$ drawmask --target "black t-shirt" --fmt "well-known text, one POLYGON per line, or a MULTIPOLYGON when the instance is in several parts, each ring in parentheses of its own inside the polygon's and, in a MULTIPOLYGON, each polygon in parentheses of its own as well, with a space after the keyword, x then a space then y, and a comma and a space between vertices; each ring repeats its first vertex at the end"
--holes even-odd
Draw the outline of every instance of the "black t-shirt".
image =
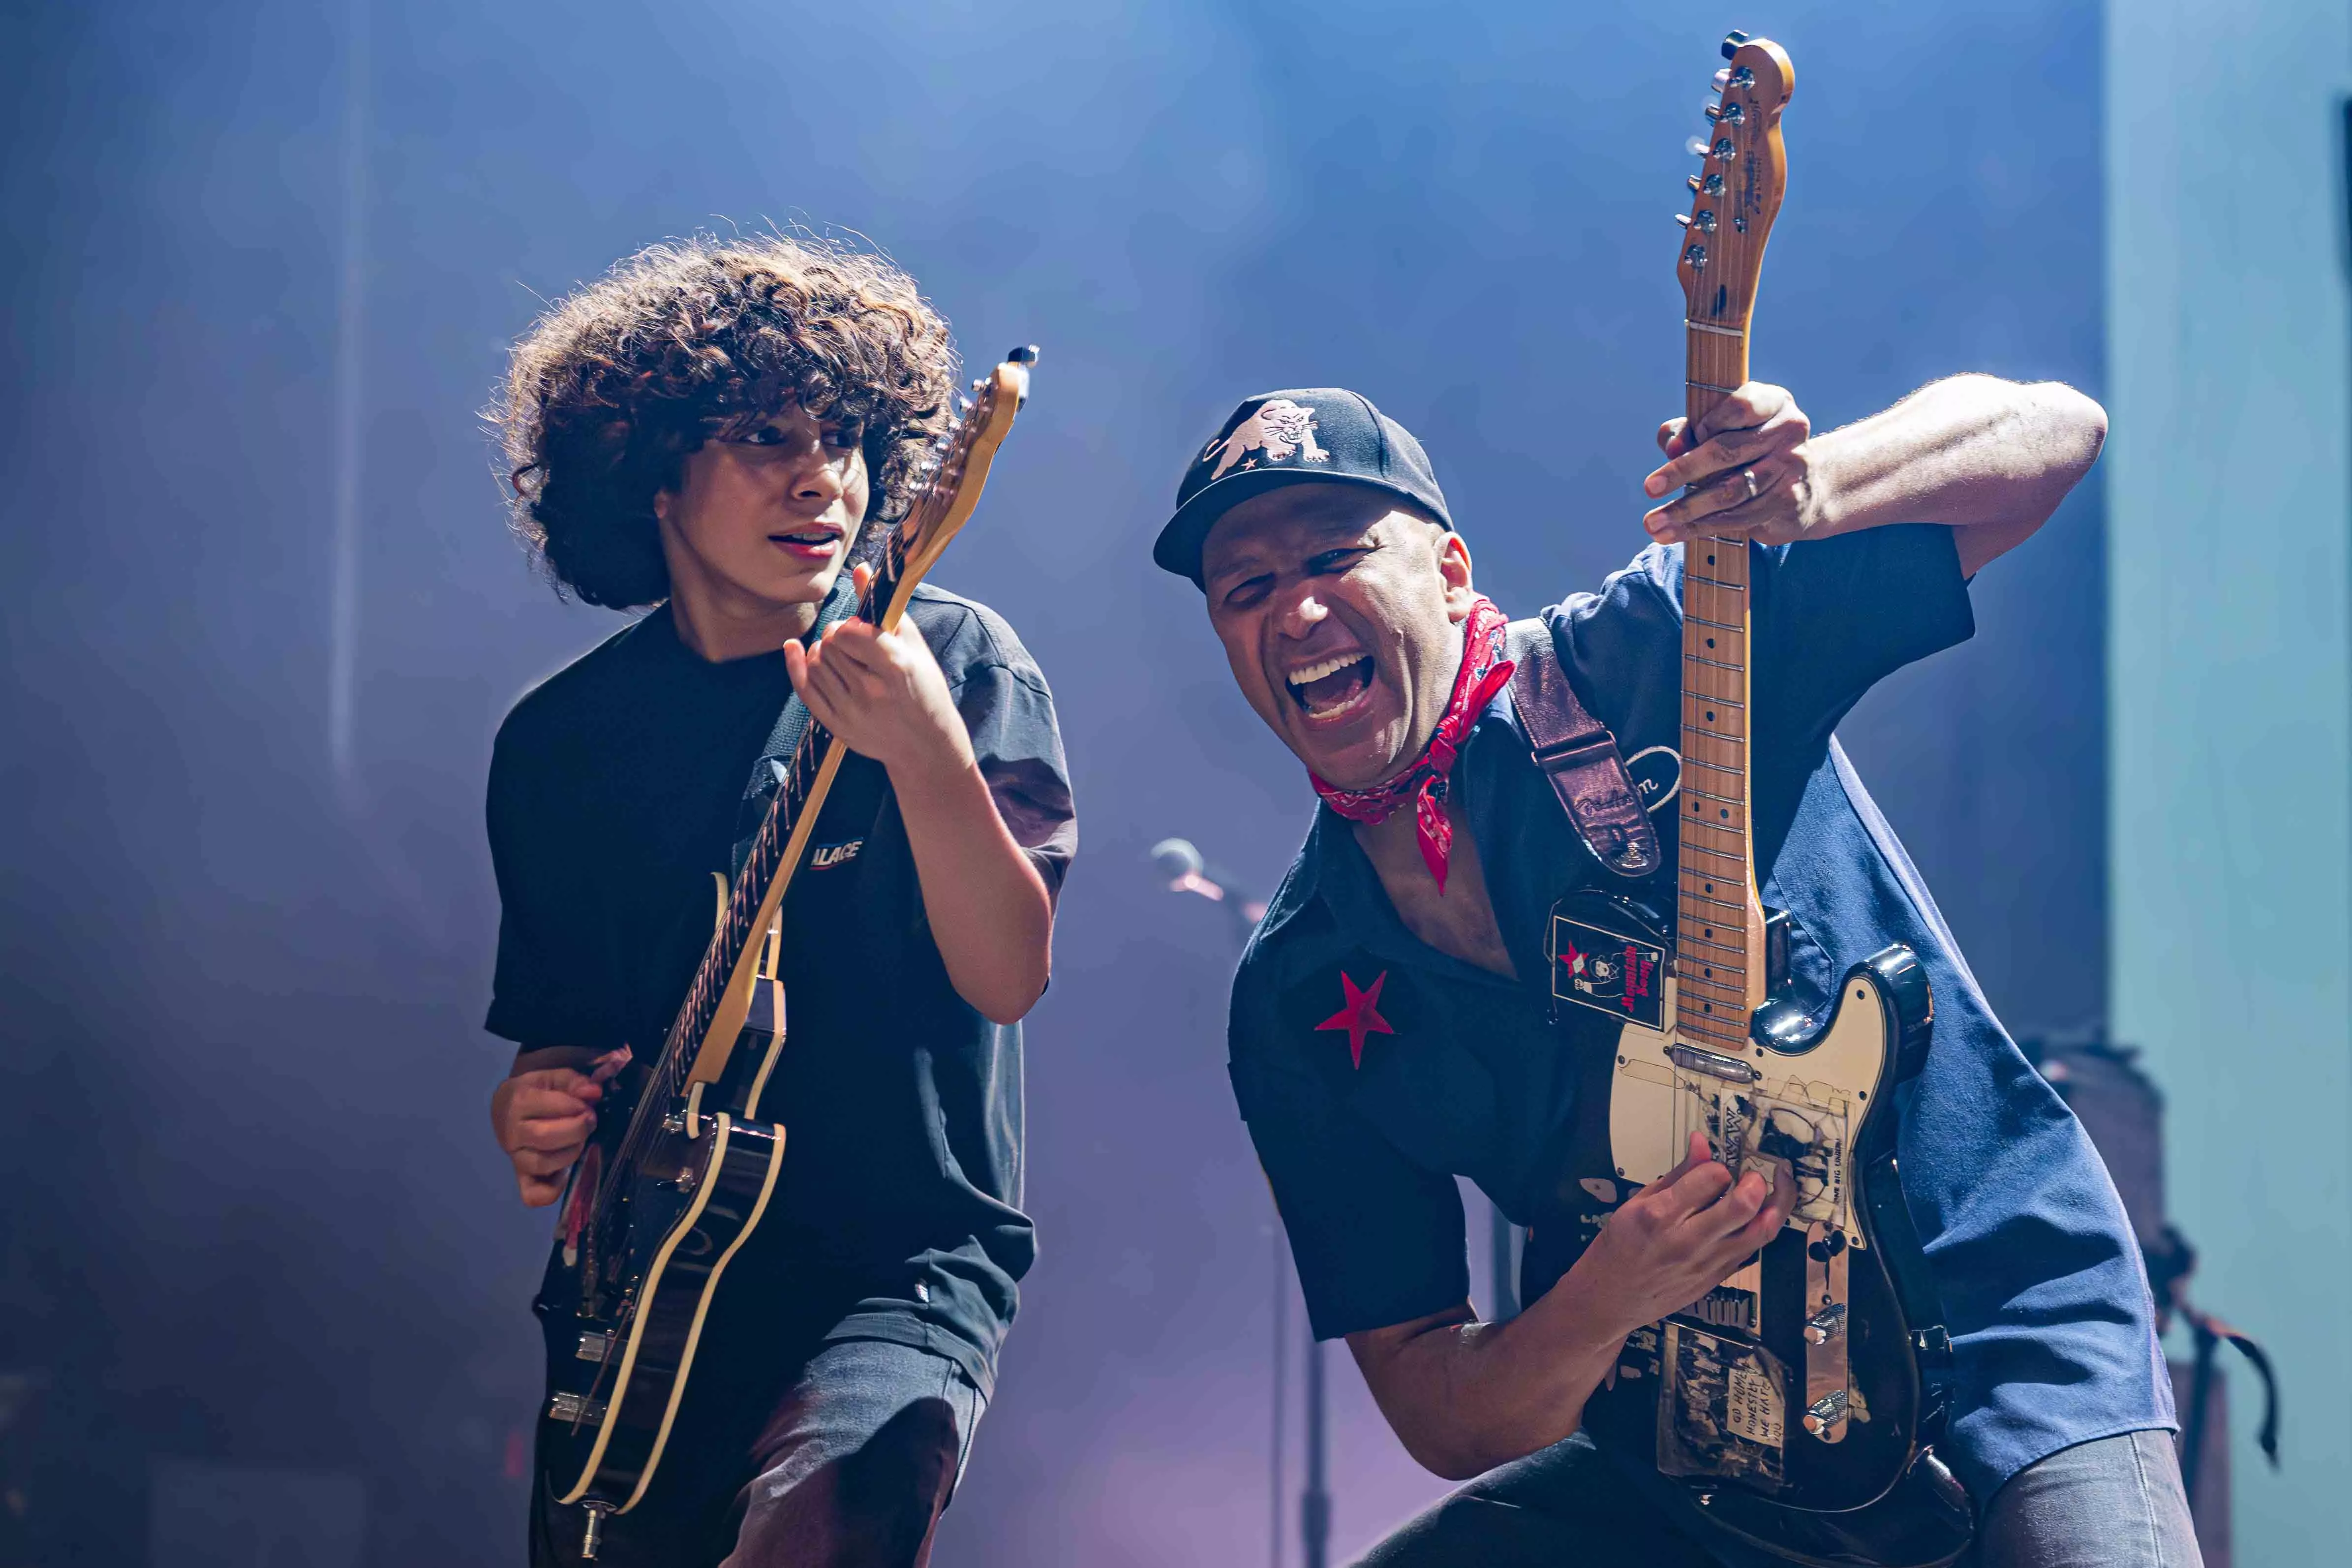
MULTIPOLYGON (((853 753, 825 803, 783 910, 783 963, 789 1034, 762 1106, 789 1130, 776 1205, 731 1272, 732 1320, 800 1351, 822 1340, 878 1337, 950 1355, 986 1390, 1035 1244, 1023 1202, 1023 1079, 1020 1028, 994 1026, 954 993, 926 922, 913 858, 885 769, 853 753)), ((729 871, 745 784, 791 689, 781 653, 713 665, 683 646, 667 606, 624 629, 519 700, 499 730, 490 773, 487 821, 503 911, 489 1031, 527 1047, 633 1047, 641 1062, 656 1053, 706 943, 718 909, 716 874, 729 871)), ((1047 684, 1009 626, 986 607, 924 585, 908 611, 940 663, 1002 816, 1056 893, 1076 843, 1066 768, 1047 684)))

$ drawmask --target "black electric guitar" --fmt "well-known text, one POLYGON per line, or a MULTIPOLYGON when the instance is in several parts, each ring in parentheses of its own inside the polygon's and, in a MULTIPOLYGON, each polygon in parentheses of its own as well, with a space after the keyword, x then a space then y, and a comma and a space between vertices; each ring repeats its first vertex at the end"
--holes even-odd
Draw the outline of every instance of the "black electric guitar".
MULTIPOLYGON (((548 1347, 548 1390, 538 1445, 542 1482, 559 1501, 586 1509, 583 1557, 596 1557, 604 1517, 633 1509, 656 1474, 689 1376, 706 1313, 729 1264, 758 1226, 776 1190, 786 1132, 761 1104, 783 1043, 786 1014, 778 965, 778 912, 844 756, 840 744, 813 720, 807 726, 733 887, 724 897, 717 927, 674 1022, 625 1118, 610 1115, 575 1168, 538 1310, 548 1347)), ((974 510, 993 458, 1026 395, 1035 349, 1023 348, 974 386, 975 400, 934 455, 930 478, 888 537, 857 615, 886 630, 898 626, 913 590, 974 510)))
MULTIPOLYGON (((1923 1063, 1933 1014, 1927 977, 1916 955, 1896 945, 1849 969, 1820 1019, 1784 995, 1787 918, 1760 906, 1750 813, 1749 550, 1744 540, 1701 538, 1685 544, 1677 906, 1669 921, 1620 898, 1562 906, 1553 918, 1554 986, 1569 997, 1577 982, 1559 956, 1605 954, 1605 968, 1665 975, 1647 1018, 1625 1025, 1606 1075, 1607 1116, 1580 1155, 1581 1250, 1617 1203, 1680 1163, 1695 1131, 1731 1169, 1789 1177, 1798 1201, 1780 1235, 1708 1297, 1629 1338, 1612 1374, 1585 1406, 1594 1437, 1685 1482, 1720 1526, 1795 1562, 1916 1567, 1949 1562, 1968 1547, 1973 1524, 1963 1493, 1929 1450, 1940 1430, 1948 1339, 1896 1176, 1895 1088, 1923 1063)), ((1678 262, 1687 339, 1686 413, 1694 424, 1748 379, 1748 333, 1763 252, 1786 185, 1780 117, 1793 83, 1790 58, 1774 43, 1729 36, 1678 262)))

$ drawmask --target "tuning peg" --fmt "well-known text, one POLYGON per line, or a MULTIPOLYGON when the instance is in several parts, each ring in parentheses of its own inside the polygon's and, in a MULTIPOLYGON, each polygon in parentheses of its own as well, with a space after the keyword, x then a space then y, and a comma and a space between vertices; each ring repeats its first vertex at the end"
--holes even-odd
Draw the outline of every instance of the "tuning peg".
POLYGON ((1710 145, 1707 138, 1694 136, 1685 141, 1685 152, 1691 155, 1704 157, 1708 155, 1710 145))
POLYGON ((1686 247, 1684 258, 1695 270, 1703 269, 1707 262, 1707 251, 1704 246, 1694 244, 1686 247))
POLYGON ((1749 41, 1749 36, 1743 31, 1735 29, 1727 33, 1721 47, 1721 55, 1727 60, 1734 58, 1738 48, 1749 41))
POLYGON ((1038 362, 1040 351, 1036 345, 1032 344, 1015 347, 1005 355, 1008 362, 1029 365, 1034 365, 1038 362))
POLYGON ((1729 84, 1732 74, 1731 68, 1727 67, 1717 68, 1713 75, 1712 85, 1717 91, 1720 92, 1729 84))
POLYGON ((1675 220, 1678 225, 1686 228, 1691 225, 1692 219, 1687 214, 1675 214, 1675 220))

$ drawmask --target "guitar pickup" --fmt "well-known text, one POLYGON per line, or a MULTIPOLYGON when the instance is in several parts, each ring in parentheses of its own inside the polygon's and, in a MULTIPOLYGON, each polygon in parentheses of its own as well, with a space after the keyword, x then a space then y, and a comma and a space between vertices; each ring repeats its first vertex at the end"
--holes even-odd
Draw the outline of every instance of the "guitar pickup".
POLYGON ((551 1396, 548 1415, 555 1421, 574 1426, 595 1426, 601 1425, 608 1408, 605 1403, 572 1392, 560 1392, 551 1396))
POLYGON ((575 1354, 577 1359, 600 1364, 608 1360, 614 1348, 614 1336, 612 1332, 584 1331, 580 1334, 575 1354))
POLYGON ((1833 1302, 1806 1320, 1802 1334, 1809 1344, 1820 1345, 1845 1332, 1848 1308, 1842 1302, 1833 1302))
POLYGON ((1762 1075, 1759 1068, 1738 1058, 1680 1043, 1668 1046, 1665 1054, 1674 1062, 1688 1070, 1735 1083, 1749 1084, 1759 1081, 1762 1075))

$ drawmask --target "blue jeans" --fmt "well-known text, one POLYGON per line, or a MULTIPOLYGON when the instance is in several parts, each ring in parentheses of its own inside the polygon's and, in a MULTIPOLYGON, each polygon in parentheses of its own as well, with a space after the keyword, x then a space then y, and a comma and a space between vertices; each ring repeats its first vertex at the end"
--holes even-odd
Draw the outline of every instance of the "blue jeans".
MULTIPOLYGON (((961 1475, 986 1400, 957 1363, 933 1352, 890 1341, 845 1341, 823 1346, 784 1381, 780 1395, 729 1399, 709 1369, 700 1369, 656 1479, 637 1508, 605 1521, 597 1568, 924 1568, 934 1530, 961 1475)), ((555 1504, 542 1491, 533 1509, 530 1546, 533 1568, 577 1568, 582 1510, 555 1504)))
MULTIPOLYGON (((1373 1547, 1356 1568, 1702 1568, 1730 1563, 1741 1568, 1771 1561, 1719 1542, 1687 1504, 1677 1510, 1654 1504, 1580 1434, 1475 1479, 1373 1547)), ((1965 1568, 2194 1568, 2200 1565, 2170 1435, 2152 1430, 2092 1441, 2049 1456, 2009 1480, 1981 1511, 1977 1544, 1962 1562, 1965 1568)))

